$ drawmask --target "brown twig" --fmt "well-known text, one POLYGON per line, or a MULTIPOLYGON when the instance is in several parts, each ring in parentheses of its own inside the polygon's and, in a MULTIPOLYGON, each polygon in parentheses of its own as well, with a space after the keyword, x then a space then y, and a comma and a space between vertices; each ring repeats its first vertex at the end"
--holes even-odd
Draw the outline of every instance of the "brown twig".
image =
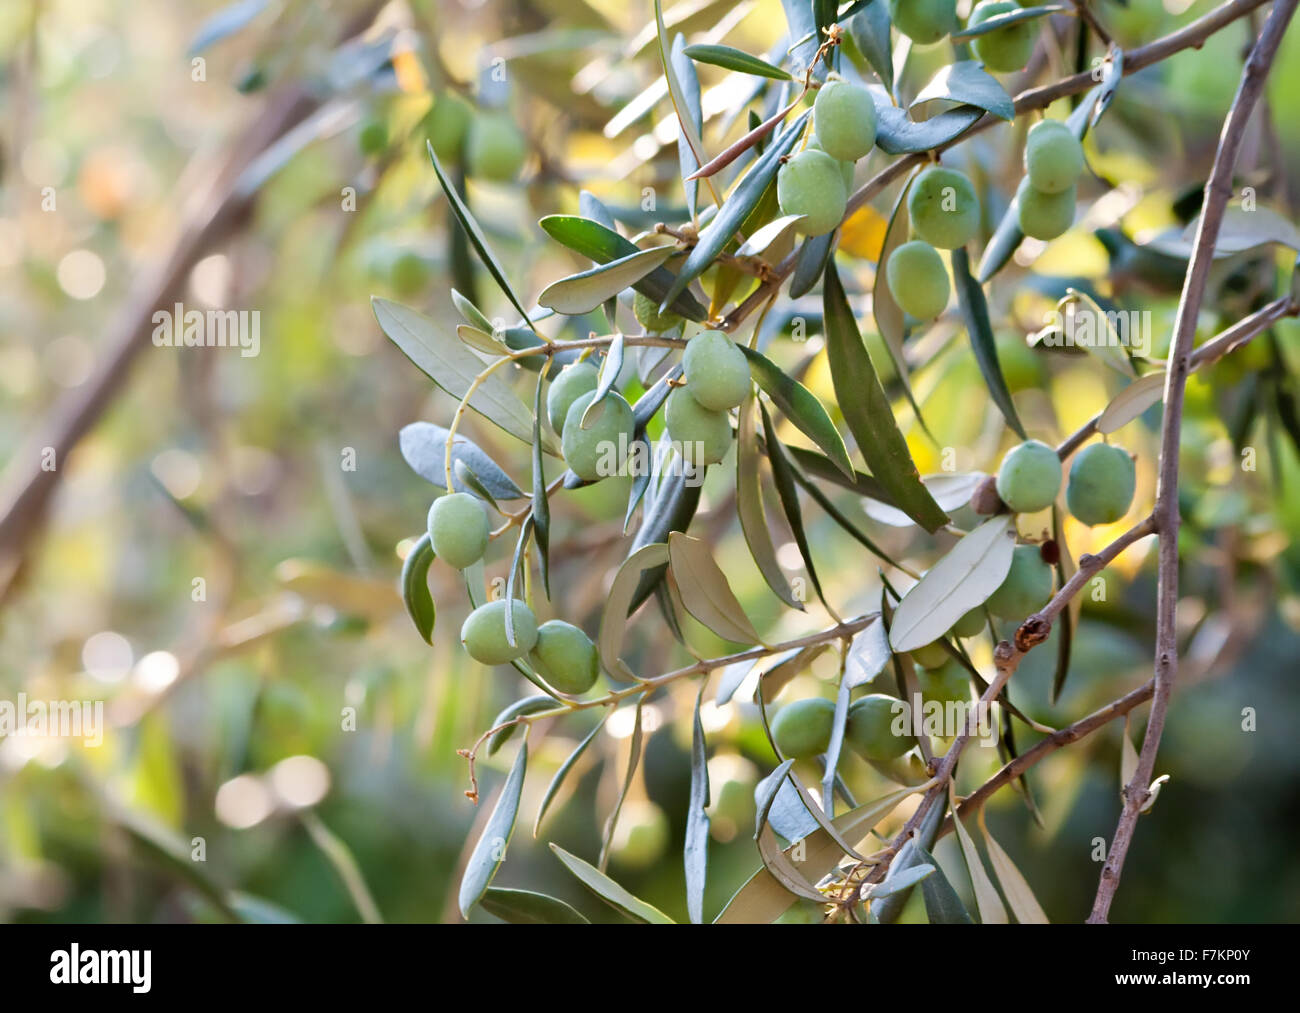
POLYGON ((1213 259, 1214 250, 1232 187, 1233 171, 1249 119, 1263 88, 1279 44, 1300 0, 1277 0, 1251 53, 1221 133, 1177 313, 1165 389, 1159 475, 1154 516, 1159 535, 1156 647, 1153 703, 1136 769, 1124 792, 1124 804, 1102 873, 1088 923, 1106 923, 1139 815, 1150 796, 1149 786, 1178 667, 1176 616, 1179 577, 1178 536, 1180 520, 1178 504, 1179 454, 1185 386, 1191 368, 1192 342, 1213 259))

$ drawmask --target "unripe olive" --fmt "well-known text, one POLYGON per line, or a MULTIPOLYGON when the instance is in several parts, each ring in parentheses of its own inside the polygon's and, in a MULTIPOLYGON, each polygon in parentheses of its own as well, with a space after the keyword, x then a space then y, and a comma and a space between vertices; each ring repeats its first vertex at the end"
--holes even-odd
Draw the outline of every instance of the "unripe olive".
POLYGON ((1015 513, 1030 513, 1044 509, 1053 503, 1059 490, 1062 478, 1060 459, 1054 449, 1037 440, 1029 440, 1011 449, 1003 459, 997 475, 996 486, 1000 499, 1015 513))
POLYGON ((1068 509, 1082 524, 1093 525, 1113 523, 1126 514, 1132 502, 1136 485, 1135 465, 1131 456, 1121 448, 1105 444, 1092 444, 1075 456, 1070 469, 1066 495, 1068 509))
POLYGON ((950 702, 965 703, 970 702, 970 680, 967 672, 960 664, 950 658, 942 667, 917 671, 917 679, 923 702, 936 702, 940 704, 946 704, 950 702))
POLYGON ((610 854, 615 862, 625 867, 642 868, 650 866, 662 857, 670 840, 671 833, 669 820, 663 809, 652 801, 632 799, 624 805, 611 842, 610 854))
POLYGON ((502 599, 485 603, 474 610, 464 621, 461 631, 461 641, 470 657, 485 665, 504 664, 522 657, 537 644, 538 630, 534 614, 524 602, 515 599, 512 611, 513 625, 516 643, 513 647, 507 640, 505 624, 507 602, 502 599))
POLYGON ((954 31, 957 27, 956 0, 889 0, 890 16, 895 27, 915 42, 924 45, 936 42, 954 31))
POLYGON ((915 664, 927 668, 937 668, 946 664, 952 658, 938 639, 908 653, 915 664))
MULTIPOLYGON (((842 172, 847 194, 851 194, 853 190, 853 184, 855 172, 855 163, 851 161, 841 160, 837 160, 842 172)), ((824 150, 815 137, 808 142, 807 147, 813 150, 824 150)))
POLYGON ((473 176, 495 182, 511 182, 517 177, 526 159, 528 153, 526 139, 513 121, 506 114, 490 113, 474 118, 469 127, 465 151, 468 171, 473 176))
POLYGON ((1018 209, 1018 224, 1024 235, 1041 240, 1051 240, 1065 233, 1073 224, 1078 190, 1073 186, 1057 194, 1044 193, 1030 186, 1027 179, 1022 181, 1017 191, 1018 209))
POLYGON ((951 631, 953 635, 963 639, 977 636, 984 631, 986 624, 985 616, 982 609, 978 607, 964 614, 954 625, 951 631))
POLYGON ((459 162, 463 154, 466 136, 473 117, 470 106, 454 92, 447 91, 439 94, 426 120, 429 143, 440 161, 451 163, 459 162))
POLYGON ((909 733, 899 735, 894 732, 895 722, 902 716, 905 728, 910 728, 912 723, 900 700, 883 694, 871 694, 854 701, 849 707, 845 731, 845 742, 864 758, 877 761, 887 761, 902 755, 915 745, 915 738, 909 733))
POLYGON ((997 355, 1009 392, 1014 393, 1039 387, 1043 380, 1042 366, 1036 353, 1020 335, 1009 333, 999 333, 995 339, 997 355))
POLYGON ((694 398, 702 407, 716 411, 723 411, 739 406, 751 391, 751 374, 748 361, 742 351, 724 332, 705 329, 688 342, 683 355, 682 363, 688 389, 694 398))
POLYGON ((670 310, 659 313, 657 301, 640 292, 635 292, 633 303, 634 316, 648 333, 664 333, 672 330, 683 322, 683 318, 670 310))
POLYGON ((441 496, 433 502, 427 517, 427 528, 435 555, 457 569, 464 569, 479 561, 483 556, 489 541, 490 523, 486 509, 481 501, 472 494, 461 492, 441 496))
POLYGON ((1027 134, 1024 156, 1024 164, 1031 187, 1043 193, 1060 193, 1075 185, 1086 165, 1081 143, 1072 130, 1061 120, 1045 119, 1032 126, 1027 134))
POLYGON ((616 473, 630 449, 634 432, 634 422, 631 407, 621 395, 613 391, 609 392, 603 400, 599 415, 586 430, 580 428, 583 414, 594 398, 596 392, 592 391, 581 395, 570 405, 562 429, 562 451, 565 462, 572 471, 585 481, 595 481, 616 473))
POLYGON ((671 440, 680 445, 680 452, 685 460, 697 466, 721 462, 732 442, 732 432, 727 412, 705 409, 694 399, 689 389, 678 387, 670 393, 665 406, 665 422, 671 440))
POLYGON ((538 673, 557 691, 572 695, 584 694, 594 685, 599 673, 599 665, 595 645, 582 629, 561 620, 551 620, 538 627, 536 643, 529 656, 538 673))
POLYGON ((836 159, 824 151, 813 148, 807 148, 781 166, 777 179, 778 203, 783 214, 806 216, 794 226, 799 233, 812 236, 824 234, 834 229, 844 217, 847 203, 847 190, 842 169, 836 159))
POLYGON ((788 758, 809 758, 825 752, 829 747, 834 722, 835 704, 826 698, 810 698, 792 702, 781 709, 771 723, 772 736, 782 754, 788 758))
MULTIPOLYGON (((1009 72, 1023 68, 1031 56, 1034 42, 1034 29, 1032 21, 1025 20, 971 38, 971 45, 974 52, 990 71, 1009 72)), ((1019 10, 1021 6, 1011 0, 982 0, 974 8, 968 20, 967 28, 973 27, 996 16, 1019 10)))
POLYGON ((955 249, 964 245, 976 234, 980 223, 980 205, 970 180, 962 173, 956 170, 935 166, 922 171, 909 190, 908 206, 912 227, 917 236, 933 246, 945 249, 955 249))
POLYGON ((941 256, 933 246, 921 240, 913 240, 897 247, 886 262, 886 279, 894 299, 904 311, 919 320, 927 320, 938 316, 947 305, 950 293, 950 282, 941 256))
POLYGON ((842 80, 831 80, 818 90, 814 105, 815 134, 820 147, 833 158, 843 161, 853 162, 869 153, 875 143, 877 120, 873 99, 867 89, 851 82, 842 80))
POLYGON ((585 361, 566 366, 550 384, 547 394, 547 414, 552 428, 558 435, 562 435, 569 408, 583 394, 594 392, 598 382, 598 371, 594 365, 585 361))
POLYGON ((1005 580, 985 604, 991 613, 999 617, 1014 620, 1023 620, 1036 612, 1046 603, 1052 592, 1053 576, 1051 567, 1043 560, 1038 545, 1015 546, 1011 567, 1005 580))
POLYGON ((382 119, 377 117, 370 117, 363 122, 358 132, 358 145, 363 154, 374 155, 381 153, 386 147, 388 142, 388 130, 386 122, 382 119))
POLYGON ((393 260, 390 270, 390 281, 395 292, 400 296, 410 298, 422 292, 430 281, 430 270, 424 259, 417 253, 408 250, 401 253, 393 260))

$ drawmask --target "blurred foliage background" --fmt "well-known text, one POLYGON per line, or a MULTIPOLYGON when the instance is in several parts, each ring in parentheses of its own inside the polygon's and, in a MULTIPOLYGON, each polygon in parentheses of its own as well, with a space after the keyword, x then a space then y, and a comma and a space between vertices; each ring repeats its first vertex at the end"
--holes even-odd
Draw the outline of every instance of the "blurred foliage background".
MULTIPOLYGON (((0 447, 7 481, 37 454, 52 414, 88 388, 113 352, 107 336, 140 279, 186 235, 186 207, 215 191, 206 167, 229 157, 243 131, 289 93, 311 105, 302 127, 252 169, 252 206, 202 248, 184 280, 186 306, 258 310, 261 353, 144 346, 75 452, 57 464, 62 482, 6 571, 0 625, 0 697, 104 701, 107 726, 102 746, 12 736, 0 742, 0 917, 22 921, 169 921, 228 917, 456 921, 455 886, 476 818, 461 750, 528 686, 510 670, 485 670, 464 658, 455 635, 467 606, 457 577, 435 564, 431 584, 440 611, 432 649, 416 635, 394 588, 434 490, 403 464, 396 432, 414 419, 446 422, 455 406, 382 338, 367 300, 383 294, 456 326, 449 287, 471 294, 490 316, 517 319, 453 230, 423 148, 453 119, 505 111, 525 134, 530 153, 518 184, 467 179, 466 195, 521 293, 586 266, 541 235, 538 216, 575 209, 583 186, 617 210, 630 235, 681 207, 674 120, 653 84, 661 71, 645 0, 412 0, 408 3, 11 0, 0 7, 0 447)), ((1300 811, 1300 741, 1294 736, 1300 462, 1292 436, 1259 407, 1289 393, 1300 329, 1290 322, 1191 384, 1185 442, 1184 679, 1156 768, 1172 778, 1139 831, 1113 917, 1149 921, 1286 921, 1300 918, 1300 868, 1292 842, 1300 811), (1257 471, 1241 470, 1241 448, 1258 447, 1257 471), (1258 713, 1258 731, 1241 731, 1245 707, 1258 713)), ((1114 394, 1090 360, 1024 345, 1065 278, 1152 311, 1159 355, 1177 293, 1116 262, 1092 230, 1117 226, 1136 237, 1180 222, 1180 200, 1202 184, 1248 41, 1246 21, 1128 81, 1087 147, 1095 170, 1124 184, 1122 201, 1097 202, 1072 230, 991 290, 1018 407, 1033 435, 1060 440, 1114 394)), ((1054 920, 1081 920, 1096 886, 1095 840, 1111 834, 1118 807, 1119 725, 1052 756, 1031 773, 1043 825, 1009 788, 992 800, 987 819, 1054 920)), ((532 736, 532 769, 514 842, 497 884, 544 889, 595 919, 618 920, 560 867, 543 842, 592 858, 626 766, 632 715, 614 713, 534 840, 531 820, 550 773, 591 727, 584 714, 532 736)), ((1154 626, 1153 554, 1140 546, 1107 571, 1107 601, 1085 599, 1070 680, 1058 704, 1048 705, 1054 650, 1034 651, 1012 682, 1016 702, 1038 721, 1062 726, 1148 678, 1154 626)), ((610 874, 674 917, 686 916, 680 853, 689 784, 690 686, 675 687, 646 706, 647 749, 623 816, 610 874)), ((961 471, 994 469, 1006 438, 956 320, 942 320, 912 348, 913 382, 934 442, 897 402, 922 473, 939 470, 948 447, 961 471)), ((773 762, 745 688, 729 706, 704 705, 714 799, 707 918, 755 870, 753 786, 773 762)), ((553 602, 537 609, 595 629, 610 577, 627 550, 620 479, 558 498, 552 524, 553 602)), ((791 615, 766 588, 737 532, 727 464, 711 475, 692 533, 708 539, 755 624, 779 640, 827 625, 819 606, 791 615)), ((1272 110, 1249 140, 1248 160, 1273 209, 1289 215, 1300 149, 1300 34, 1292 31, 1269 89, 1272 110)), ((670 30, 763 54, 783 51, 778 0, 689 0, 666 7, 670 30)), ((809 504, 804 510, 827 592, 846 615, 871 610, 880 596, 875 561, 809 504)), ((1204 1, 1106 0, 1093 6, 1126 45, 1149 40, 1210 9, 1204 1)), ((994 223, 1017 178, 1011 126, 984 133, 954 154, 989 192, 994 223)), ((747 128, 736 111, 753 79, 701 67, 711 149, 747 128)), ((843 273, 865 292, 895 188, 846 229, 843 273)), ((629 634, 642 673, 663 672, 686 660, 650 607, 629 634)), ((1153 497, 1158 409, 1119 434, 1139 460, 1138 513, 1153 497)), ((892 551, 924 567, 934 543, 875 523, 838 492, 832 498, 892 551)), ((478 419, 467 430, 526 485, 527 451, 478 419)), ((836 662, 825 656, 783 694, 831 694, 836 662)), ((1202 322, 1205 337, 1247 312, 1226 290, 1202 322)), ((963 765, 961 788, 969 791, 998 765, 992 749, 977 749, 963 765)), ((772 319, 769 355, 790 366, 818 346, 791 343, 772 319)), ((890 786, 853 757, 845 773, 860 800, 890 786)), ((914 52, 907 74, 920 86, 947 55, 942 47, 914 52)), ((1075 557, 1123 530, 1066 527, 1075 557)), ((486 799, 500 782, 514 745, 479 767, 486 799)), ((824 355, 809 364, 804 382, 830 402, 824 355)), ((800 568, 788 532, 776 533, 783 563, 800 568)), ((727 649, 693 626, 698 651, 727 649)))

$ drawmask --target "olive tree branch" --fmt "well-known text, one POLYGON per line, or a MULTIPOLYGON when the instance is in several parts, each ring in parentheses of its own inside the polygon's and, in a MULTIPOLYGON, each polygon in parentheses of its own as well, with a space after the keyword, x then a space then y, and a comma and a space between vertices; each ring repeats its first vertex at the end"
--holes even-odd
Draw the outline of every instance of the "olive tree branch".
MULTIPOLYGON (((1300 315, 1300 303, 1290 294, 1267 304, 1223 331, 1194 350, 1189 361, 1189 372, 1196 372, 1203 367, 1213 365, 1228 354, 1243 346, 1266 331, 1283 318, 1300 315)), ((1057 448, 1058 455, 1063 459, 1071 455, 1096 432, 1103 413, 1099 412, 1061 443, 1057 448)))
POLYGON ((1150 796, 1149 788, 1178 666, 1176 618, 1179 573, 1178 534, 1180 521, 1178 499, 1180 437, 1186 381, 1191 369, 1192 343, 1227 203, 1232 194, 1233 172, 1250 116, 1261 93, 1280 42, 1300 0, 1276 0, 1245 66, 1233 103, 1225 120, 1209 181, 1177 312, 1165 388, 1160 463, 1154 516, 1159 535, 1156 644, 1153 703, 1136 769, 1124 792, 1124 804, 1100 879, 1089 923, 1106 923, 1139 815, 1150 796))
MULTIPOLYGON (((1230 0, 1219 7, 1180 29, 1150 43, 1124 52, 1123 75, 1127 76, 1185 49, 1199 47, 1213 34, 1264 4, 1268 0, 1230 0)), ((846 219, 891 184, 913 169, 926 163, 934 156, 1003 121, 987 113, 964 133, 935 149, 908 155, 890 164, 865 183, 849 198, 845 215, 846 219)), ((1046 108, 1058 99, 1083 92, 1098 83, 1089 71, 1064 78, 1052 84, 1022 91, 1014 99, 1015 114, 1046 108)), ((798 254, 796 250, 783 259, 773 270, 770 278, 761 284, 723 319, 718 328, 731 333, 767 298, 780 287, 793 270, 798 254)))

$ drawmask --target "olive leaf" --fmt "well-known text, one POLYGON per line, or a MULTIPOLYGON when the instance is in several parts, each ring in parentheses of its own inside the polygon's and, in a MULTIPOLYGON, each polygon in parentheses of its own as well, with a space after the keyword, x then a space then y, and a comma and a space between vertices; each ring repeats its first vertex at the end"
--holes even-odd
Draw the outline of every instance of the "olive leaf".
MULTIPOLYGON (((936 864, 928 851, 933 847, 946 810, 944 797, 941 793, 930 806, 913 836, 904 842, 892 861, 884 882, 888 883, 895 878, 903 875, 912 867, 923 864, 936 864)), ((881 924, 891 924, 897 920, 911 894, 911 888, 893 892, 872 904, 872 915, 874 920, 881 924)), ((929 782, 912 790, 926 790, 929 782)), ((923 881, 922 886, 935 880, 932 876, 923 881)))
POLYGON ((912 101, 909 108, 913 109, 930 101, 946 101, 968 104, 979 108, 998 118, 1009 121, 1015 118, 1015 108, 1012 99, 997 79, 987 72, 979 61, 963 60, 944 67, 926 84, 912 101))
POLYGON ((871 88, 876 105, 878 123, 876 145, 890 155, 909 154, 928 151, 947 145, 967 131, 984 116, 984 110, 974 105, 964 105, 948 110, 921 122, 914 121, 905 110, 893 105, 888 96, 881 89, 871 88))
POLYGON ((672 51, 663 17, 661 0, 653 0, 658 40, 658 48, 670 99, 676 113, 680 129, 697 163, 703 162, 703 144, 700 134, 700 124, 694 112, 699 102, 692 103, 680 78, 671 56, 672 51))
POLYGON ((673 920, 656 908, 636 897, 595 867, 551 842, 549 846, 556 856, 589 890, 621 912, 637 921, 655 924, 674 924, 673 920))
POLYGON ((933 532, 949 521, 921 482, 909 450, 864 345, 851 309, 832 260, 827 266, 824 285, 824 324, 833 383, 841 410, 875 479, 888 490, 889 498, 926 530, 933 532))
POLYGON ((532 464, 532 488, 530 521, 532 525, 534 543, 538 549, 539 565, 544 589, 548 599, 550 594, 549 579, 549 554, 550 510, 541 445, 542 391, 544 373, 539 375, 535 391, 533 416, 534 416, 533 442, 531 450, 532 464))
POLYGON ((536 837, 542 821, 562 785, 574 766, 602 729, 611 711, 607 710, 596 725, 578 744, 556 771, 543 796, 534 822, 533 836, 536 837))
POLYGON ((774 593, 789 606, 803 611, 804 606, 795 596, 777 558, 772 536, 766 520, 761 487, 759 446, 756 437, 757 400, 752 391, 739 408, 738 417, 736 468, 736 494, 737 512, 743 535, 762 576, 774 593))
POLYGON ((978 366, 993 399, 1010 427, 1023 439, 1027 437, 1014 405, 1000 365, 984 292, 982 288, 970 274, 969 257, 964 247, 952 251, 951 260, 960 309, 967 329, 978 366))
MULTIPOLYGON (((778 918, 794 904, 795 899, 765 867, 759 869, 732 897, 716 919, 714 924, 769 923, 778 918)), ((915 787, 905 787, 855 808, 835 818, 832 822, 839 835, 861 841, 905 799, 919 790, 915 787)), ((827 832, 818 829, 785 850, 788 857, 798 849, 804 859, 798 865, 808 880, 816 880, 830 872, 845 855, 827 832)))
POLYGON ((427 583, 428 571, 435 557, 427 531, 414 544, 404 560, 401 576, 402 596, 408 612, 420 635, 425 642, 431 644, 436 615, 435 605, 427 583))
MULTIPOLYGON (((975 490, 987 476, 981 472, 963 473, 941 473, 922 477, 921 480, 942 510, 953 511, 967 504, 975 490)), ((869 497, 863 497, 862 510, 874 521, 893 527, 910 527, 913 522, 907 515, 889 504, 879 502, 869 497)))
POLYGON ((603 403, 608 394, 613 391, 623 366, 625 351, 624 335, 620 332, 615 334, 602 361, 598 377, 598 382, 592 399, 579 422, 580 428, 587 429, 599 419, 603 409, 603 403))
POLYGON ((594 310, 607 300, 638 282, 667 261, 677 251, 674 246, 668 245, 642 250, 557 281, 547 286, 538 297, 538 304, 568 315, 580 315, 594 310))
POLYGON ((447 176, 435 152, 431 141, 426 141, 426 147, 439 183, 445 193, 454 216, 458 220, 474 249, 503 293, 524 319, 531 326, 528 315, 509 283, 502 267, 488 244, 485 235, 455 186, 447 176))
POLYGON ((776 437, 770 417, 765 406, 760 403, 760 411, 762 419, 766 446, 775 484, 783 511, 810 580, 819 599, 826 603, 819 578, 811 554, 811 550, 804 527, 792 466, 787 457, 783 446, 776 437))
POLYGON ((685 54, 693 60, 725 69, 777 80, 792 80, 789 73, 757 57, 732 47, 716 44, 697 44, 684 47, 685 54))
POLYGON ((842 437, 819 399, 803 385, 762 354, 744 345, 737 345, 748 360, 754 380, 793 424, 811 440, 846 477, 853 478, 853 467, 842 437))
POLYGON ((487 754, 492 756, 510 739, 519 728, 518 724, 506 724, 515 718, 543 711, 555 706, 556 698, 545 695, 533 695, 516 701, 506 707, 494 718, 490 727, 502 726, 490 736, 487 745, 487 754))
POLYGON ((589 924, 589 920, 563 901, 543 894, 523 890, 489 887, 480 900, 480 906, 484 911, 509 923, 519 924, 589 924))
POLYGON ((841 23, 847 30, 850 41, 869 66, 879 77, 887 90, 892 92, 894 81, 890 14, 886 3, 872 1, 846 17, 841 16, 841 23))
POLYGON ((902 347, 906 336, 905 314, 895 299, 886 277, 887 264, 894 251, 909 239, 910 215, 907 204, 907 197, 915 176, 914 172, 901 188, 887 226, 876 268, 876 277, 872 293, 872 305, 873 317, 910 404, 920 424, 925 427, 923 415, 911 387, 908 364, 902 347))
POLYGON ((956 810, 954 790, 950 782, 949 791, 952 797, 953 821, 970 877, 982 924, 1007 924, 1008 918, 1004 905, 986 871, 974 842, 969 833, 965 828, 956 810))
POLYGON ((1158 370, 1144 375, 1127 386, 1116 395, 1103 411, 1096 425, 1098 432, 1105 434, 1113 433, 1142 415, 1146 410, 1162 401, 1166 377, 1164 370, 1158 370))
POLYGON ((896 652, 907 652, 923 646, 944 635, 966 613, 982 604, 1004 581, 1011 567, 1016 535, 1011 515, 1002 515, 988 520, 962 538, 904 595, 895 612, 890 631, 890 644, 896 652))
POLYGON ((668 537, 669 565, 679 588, 684 606, 698 620, 722 638, 741 643, 754 644, 762 641, 731 589, 724 574, 710 554, 705 542, 674 530, 668 537))
MULTIPOLYGON (((428 317, 388 300, 376 297, 372 301, 372 307, 381 329, 411 361, 452 397, 462 401, 485 364, 456 338, 444 336, 428 317)), ((481 382, 468 402, 480 415, 525 443, 531 442, 533 415, 499 375, 494 373, 481 382)))
POLYGON ((677 143, 679 168, 689 213, 693 220, 698 212, 698 181, 690 178, 700 166, 699 156, 702 150, 702 139, 699 148, 692 147, 692 138, 702 138, 703 118, 699 78, 695 67, 687 53, 684 36, 678 33, 674 38, 669 59, 682 93, 685 116, 690 119, 692 134, 688 136, 685 127, 679 124, 677 143))
POLYGON ((630 607, 644 571, 669 563, 669 550, 667 544, 656 542, 637 549, 624 561, 617 572, 608 594, 597 637, 598 654, 602 665, 609 674, 625 681, 633 681, 635 677, 620 656, 630 607))
POLYGON ((839 229, 817 236, 807 237, 799 247, 789 285, 789 294, 791 299, 797 299, 811 291, 819 279, 823 276, 826 265, 836 248, 839 229))
MULTIPOLYGON (((764 704, 771 703, 791 680, 807 668, 831 646, 824 642, 799 648, 781 656, 774 665, 761 675, 757 688, 757 694, 764 704)), ((755 667, 761 667, 765 662, 757 662, 755 667)))
POLYGON ((810 113, 805 112, 773 142, 754 163, 727 197, 715 216, 701 231, 694 246, 660 306, 661 312, 686 290, 686 286, 708 268, 757 206, 780 169, 780 158, 790 151, 801 135, 810 113))
POLYGON ((490 884, 504 858, 515 824, 527 763, 527 746, 525 742, 521 747, 486 825, 468 860, 460 885, 458 902, 461 915, 467 918, 471 909, 476 905, 490 884))
POLYGON ((598 863, 598 867, 601 872, 605 871, 621 811, 634 780, 636 771, 641 759, 643 740, 643 712, 644 696, 636 702, 633 729, 630 741, 628 765, 620 793, 605 825, 598 863))
POLYGON ((984 812, 981 807, 978 814, 978 821, 988 852, 991 864, 1017 922, 1021 924, 1048 924, 1048 920, 1028 883, 1011 858, 991 835, 985 825, 984 812))
POLYGON ((480 309, 468 298, 452 287, 450 294, 453 304, 469 326, 490 335, 495 329, 492 323, 480 309))
POLYGON ((932 924, 972 924, 973 920, 953 887, 932 855, 925 849, 918 849, 917 854, 923 863, 933 866, 935 873, 925 879, 922 885, 922 892, 928 920, 932 924))
POLYGON ((951 35, 952 41, 961 41, 979 36, 1022 21, 1037 18, 1049 14, 1072 10, 1072 6, 1065 4, 1049 4, 1021 8, 996 15, 976 25, 971 25, 951 35))
MULTIPOLYGON (((440 488, 445 487, 445 458, 447 429, 434 423, 416 422, 407 425, 399 432, 399 448, 404 459, 416 474, 440 488)), ((490 456, 468 438, 458 433, 453 441, 452 453, 453 465, 463 463, 492 498, 509 500, 523 498, 525 494, 490 456)), ((453 485, 456 478, 465 479, 460 473, 453 473, 453 485)), ((466 491, 466 486, 462 485, 451 491, 466 491)), ((529 427, 534 424, 530 416, 529 427)))
POLYGON ((687 815, 684 849, 684 862, 689 920, 696 925, 703 921, 703 901, 707 870, 707 855, 710 821, 706 810, 710 804, 710 792, 706 745, 700 711, 704 688, 703 682, 697 694, 694 710, 692 739, 690 796, 687 815))
MULTIPOLYGON (((587 217, 572 215, 550 215, 539 220, 539 226, 556 241, 593 261, 603 264, 643 252, 611 227, 587 217)), ((659 303, 674 283, 674 274, 663 266, 655 269, 630 286, 659 303)), ((707 309, 689 292, 683 291, 672 303, 671 310, 690 320, 698 322, 707 319, 707 309)))
POLYGON ((1117 372, 1131 380, 1138 376, 1132 360, 1126 350, 1126 340, 1131 339, 1131 335, 1119 335, 1114 322, 1123 314, 1106 313, 1089 295, 1074 288, 1068 288, 1065 295, 1058 303, 1056 309, 1058 314, 1072 316, 1072 329, 1070 333, 1076 336, 1087 325, 1095 332, 1089 340, 1086 334, 1075 340, 1090 354, 1117 372))

